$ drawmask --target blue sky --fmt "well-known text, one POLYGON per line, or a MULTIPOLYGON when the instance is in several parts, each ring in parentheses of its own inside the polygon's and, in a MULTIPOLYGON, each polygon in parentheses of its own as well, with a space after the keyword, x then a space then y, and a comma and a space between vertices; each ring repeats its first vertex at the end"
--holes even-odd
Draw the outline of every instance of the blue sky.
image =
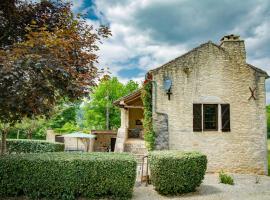
MULTIPOLYGON (((219 39, 224 35, 233 33, 241 36, 245 41, 247 53, 247 61, 252 64, 265 70, 270 74, 270 0, 223 0, 219 1, 215 0, 73 0, 73 11, 87 13, 88 22, 97 26, 100 24, 106 24, 110 26, 113 36, 108 40, 104 41, 99 53, 100 57, 99 61, 101 66, 108 66, 113 74, 119 77, 121 81, 125 82, 130 79, 141 81, 146 71, 157 67, 164 63, 209 40, 219 44, 219 39)), ((270 81, 267 81, 267 102, 270 103, 270 81)))

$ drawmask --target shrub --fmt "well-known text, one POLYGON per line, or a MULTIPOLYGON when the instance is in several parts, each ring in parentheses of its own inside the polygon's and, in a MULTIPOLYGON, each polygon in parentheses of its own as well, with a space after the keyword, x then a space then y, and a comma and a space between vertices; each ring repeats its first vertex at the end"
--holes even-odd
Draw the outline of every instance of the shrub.
POLYGON ((38 153, 51 152, 55 152, 64 151, 64 144, 62 143, 54 143, 43 140, 38 140, 18 139, 8 139, 7 142, 7 150, 9 154, 11 154, 18 153, 16 154, 25 153, 38 153))
POLYGON ((0 158, 0 197, 25 195, 31 199, 75 199, 79 197, 94 198, 101 198, 109 196, 116 198, 127 198, 131 197, 136 177, 136 161, 134 157, 128 154, 122 153, 75 153, 60 152, 56 153, 29 154, 17 155, 7 155, 0 158))
POLYGON ((199 152, 191 152, 169 151, 154 151, 150 153, 149 159, 151 176, 151 180, 156 190, 160 193, 165 195, 172 194, 180 194, 195 191, 196 187, 200 185, 204 177, 206 171, 207 165, 207 157, 199 152))
POLYGON ((222 171, 219 173, 219 177, 220 183, 232 185, 234 185, 234 181, 232 177, 222 171))

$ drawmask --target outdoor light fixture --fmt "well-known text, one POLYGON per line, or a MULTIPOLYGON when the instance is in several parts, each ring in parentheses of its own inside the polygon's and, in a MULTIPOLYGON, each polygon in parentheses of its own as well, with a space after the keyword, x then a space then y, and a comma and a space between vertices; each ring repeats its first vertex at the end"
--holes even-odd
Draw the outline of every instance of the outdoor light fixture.
POLYGON ((168 100, 170 100, 170 97, 172 93, 171 91, 172 81, 169 77, 165 77, 167 78, 164 78, 163 86, 165 91, 168 96, 168 100))

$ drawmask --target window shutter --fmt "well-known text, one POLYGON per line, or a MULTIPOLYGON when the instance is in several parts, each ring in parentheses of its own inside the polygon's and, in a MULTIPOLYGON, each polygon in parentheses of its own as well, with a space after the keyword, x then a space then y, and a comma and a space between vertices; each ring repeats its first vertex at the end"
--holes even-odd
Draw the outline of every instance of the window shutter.
POLYGON ((230 105, 228 104, 221 104, 221 109, 222 125, 222 131, 225 132, 229 132, 230 130, 230 105))
POLYGON ((202 131, 202 104, 193 104, 193 131, 202 131))

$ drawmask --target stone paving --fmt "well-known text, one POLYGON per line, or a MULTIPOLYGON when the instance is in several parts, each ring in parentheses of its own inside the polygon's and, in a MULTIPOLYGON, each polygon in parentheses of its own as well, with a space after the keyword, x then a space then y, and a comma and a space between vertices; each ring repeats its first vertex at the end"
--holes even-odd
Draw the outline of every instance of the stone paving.
POLYGON ((152 184, 146 187, 143 185, 137 184, 134 190, 133 196, 132 200, 164 200, 170 199, 201 200, 270 200, 270 177, 266 176, 247 175, 243 175, 235 174, 233 176, 235 183, 232 187, 231 185, 220 184, 218 180, 218 174, 207 174, 202 184, 197 190, 196 192, 179 196, 171 196, 169 197, 160 195, 154 190, 152 184))

